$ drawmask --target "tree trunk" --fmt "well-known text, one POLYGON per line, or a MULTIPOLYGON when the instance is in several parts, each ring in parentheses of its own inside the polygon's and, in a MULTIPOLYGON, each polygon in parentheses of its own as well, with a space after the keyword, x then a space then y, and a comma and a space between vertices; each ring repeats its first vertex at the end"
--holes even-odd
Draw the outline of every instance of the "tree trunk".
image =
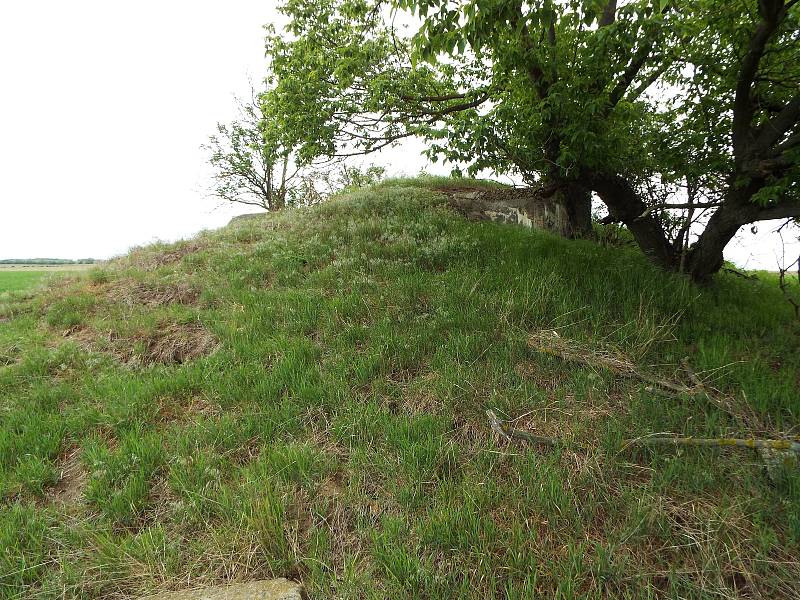
POLYGON ((690 250, 686 267, 686 271, 692 279, 700 283, 708 282, 712 276, 722 268, 724 260, 723 253, 724 249, 742 225, 740 216, 737 216, 736 211, 723 206, 712 215, 703 233, 698 241, 690 250))
POLYGON ((623 176, 592 173, 586 177, 587 184, 597 193, 608 208, 611 215, 615 221, 624 223, 632 233, 642 251, 656 264, 668 270, 676 270, 680 257, 668 240, 661 225, 655 217, 646 213, 647 206, 630 183, 623 176))
POLYGON ((752 196, 763 186, 763 180, 751 179, 748 185, 742 188, 736 185, 737 177, 732 177, 723 203, 710 218, 703 232, 696 243, 690 248, 686 268, 687 273, 697 282, 705 283, 722 268, 724 260, 723 250, 743 225, 760 219, 760 207, 751 201, 752 196))
POLYGON ((537 193, 541 203, 547 214, 544 226, 547 230, 567 238, 576 238, 589 237, 592 231, 591 210, 591 190, 581 183, 566 180, 555 170, 540 181, 537 186, 537 193))
POLYGON ((557 233, 568 238, 575 238, 588 237, 592 230, 591 215, 591 191, 582 185, 574 182, 570 182, 559 186, 553 195, 552 200, 558 208, 559 220, 557 233))
POLYGON ((280 210, 286 207, 286 198, 287 190, 283 187, 275 192, 275 197, 274 210, 280 210))
POLYGON ((551 134, 544 148, 545 157, 550 167, 547 174, 543 179, 543 195, 549 198, 556 207, 556 222, 554 226, 554 232, 568 238, 588 237, 592 230, 591 217, 591 190, 576 181, 565 178, 561 173, 558 163, 561 145, 561 139, 558 133, 561 128, 559 121, 552 117, 546 121, 551 134))

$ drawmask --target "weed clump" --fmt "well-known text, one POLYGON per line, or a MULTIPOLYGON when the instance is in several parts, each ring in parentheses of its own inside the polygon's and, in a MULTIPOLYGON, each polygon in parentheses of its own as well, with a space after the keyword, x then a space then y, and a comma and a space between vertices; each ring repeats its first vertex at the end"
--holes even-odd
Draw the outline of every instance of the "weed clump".
POLYGON ((46 318, 47 324, 54 328, 67 329, 76 327, 83 323, 89 311, 93 308, 96 303, 95 298, 89 294, 74 294, 62 298, 54 302, 48 309, 46 318))
POLYGON ((57 481, 47 491, 48 499, 53 502, 66 505, 73 505, 79 502, 83 495, 87 481, 87 472, 82 460, 82 454, 81 447, 69 449, 62 458, 59 464, 57 481))
POLYGON ((188 323, 190 324, 162 322, 153 329, 143 333, 139 338, 132 338, 133 344, 132 352, 123 352, 124 361, 129 364, 148 365, 158 364, 169 365, 179 365, 198 358, 211 354, 218 345, 216 337, 200 323, 188 323))

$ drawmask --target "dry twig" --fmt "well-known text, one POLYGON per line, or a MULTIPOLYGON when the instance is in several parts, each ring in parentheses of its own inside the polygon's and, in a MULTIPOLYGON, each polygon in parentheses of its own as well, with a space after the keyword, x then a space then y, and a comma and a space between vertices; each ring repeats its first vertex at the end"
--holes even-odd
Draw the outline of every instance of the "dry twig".
POLYGON ((650 392, 669 394, 702 394, 718 408, 732 417, 745 429, 763 431, 763 427, 758 418, 744 407, 738 406, 735 400, 718 390, 707 385, 690 366, 687 357, 681 360, 690 385, 653 376, 644 372, 625 356, 619 353, 583 347, 578 343, 561 337, 554 331, 545 330, 529 336, 529 345, 536 351, 556 356, 564 360, 597 368, 606 369, 623 377, 638 380, 649 385, 645 388, 650 392))
POLYGON ((566 340, 553 331, 545 331, 532 335, 529 339, 529 345, 536 351, 557 356, 569 362, 574 362, 598 368, 607 369, 624 377, 635 379, 673 393, 692 393, 694 389, 681 383, 663 379, 644 373, 632 362, 624 356, 606 351, 600 351, 584 348, 573 342, 566 340))
MULTIPOLYGON (((738 447, 756 449, 766 449, 782 451, 790 451, 800 454, 800 442, 791 440, 767 439, 711 438, 680 437, 660 434, 652 436, 627 439, 623 440, 623 447, 664 445, 689 446, 738 447)), ((540 436, 511 428, 504 427, 492 409, 486 411, 492 429, 507 441, 521 440, 533 443, 557 447, 580 447, 558 438, 540 436)))

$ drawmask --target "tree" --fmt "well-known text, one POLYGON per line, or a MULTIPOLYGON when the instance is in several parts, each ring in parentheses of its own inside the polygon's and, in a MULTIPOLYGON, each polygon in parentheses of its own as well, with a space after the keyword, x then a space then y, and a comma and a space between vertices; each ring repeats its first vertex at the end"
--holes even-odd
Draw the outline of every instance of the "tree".
POLYGON ((286 206, 288 193, 293 182, 297 180, 300 170, 294 166, 291 151, 274 137, 267 126, 262 101, 253 91, 249 102, 239 102, 239 119, 227 124, 217 124, 217 134, 209 138, 209 144, 203 147, 210 152, 209 161, 214 170, 212 194, 225 201, 259 207, 269 211, 279 210, 286 206))
POLYGON ((689 18, 689 26, 704 32, 690 47, 686 60, 693 70, 682 72, 676 81, 687 92, 677 114, 680 123, 689 133, 687 141, 714 150, 703 162, 702 186, 711 190, 709 208, 714 208, 703 233, 689 253, 687 269, 697 279, 705 280, 722 266, 724 248, 741 226, 761 220, 798 217, 800 213, 800 35, 800 11, 795 0, 762 0, 754 5, 720 2, 698 2, 696 12, 689 18))
POLYGON ((385 173, 385 169, 371 164, 363 169, 355 166, 349 166, 343 162, 334 162, 323 167, 307 171, 298 177, 298 181, 288 191, 287 203, 292 206, 306 206, 316 204, 337 193, 351 191, 376 184, 382 179, 385 173))
POLYGON ((467 163, 470 173, 487 167, 499 172, 515 172, 563 207, 568 224, 566 236, 587 232, 592 191, 608 206, 611 219, 625 224, 651 260, 670 270, 686 269, 696 280, 705 280, 722 266, 722 250, 741 225, 759 219, 797 216, 798 110, 798 53, 796 0, 730 3, 719 0, 699 0, 689 3, 608 0, 505 2, 490 0, 394 0, 391 7, 415 12, 421 23, 413 37, 400 35, 379 4, 361 0, 289 0, 282 9, 290 18, 289 39, 269 34, 267 44, 276 93, 270 111, 280 124, 281 135, 297 144, 304 158, 371 152, 406 136, 422 136, 430 141, 430 157, 467 163), (678 208, 692 212, 674 229, 676 204, 647 194, 655 182, 693 190, 678 208), (712 211, 704 230, 695 243, 688 247, 691 221, 712 211), (667 97, 647 92, 659 81, 670 84, 667 97), (691 149, 697 161, 688 165, 684 155, 691 149))
POLYGON ((500 172, 514 171, 564 207, 567 236, 585 234, 590 228, 590 189, 579 180, 582 168, 600 163, 615 169, 642 170, 645 156, 626 139, 637 135, 647 112, 636 102, 659 69, 641 66, 651 54, 639 49, 632 60, 628 55, 639 45, 649 49, 652 40, 663 34, 665 16, 642 2, 608 13, 608 7, 564 5, 548 1, 528 4, 509 2, 397 2, 399 7, 417 11, 424 21, 414 38, 400 37, 375 6, 356 0, 329 0, 325 2, 294 0, 285 6, 294 40, 268 36, 268 49, 278 98, 277 109, 293 139, 307 156, 373 151, 404 137, 415 135, 431 140, 430 157, 467 163, 471 173, 487 168, 500 172))
POLYGON ((659 133, 653 138, 660 147, 654 150, 659 177, 668 180, 686 180, 687 202, 669 202, 648 206, 645 198, 622 173, 602 170, 585 174, 614 217, 630 228, 643 250, 663 267, 687 272, 697 281, 706 281, 723 266, 723 250, 742 226, 759 220, 800 217, 800 190, 797 183, 800 172, 800 74, 797 0, 762 0, 757 3, 730 3, 722 1, 696 1, 683 6, 680 23, 683 34, 682 57, 667 78, 678 92, 658 116, 659 133), (695 243, 683 252, 665 236, 664 211, 677 209, 690 211, 689 223, 697 210, 708 217, 695 243))
POLYGON ((292 150, 297 145, 281 141, 275 117, 270 111, 274 101, 271 90, 258 95, 252 90, 250 103, 239 102, 240 118, 229 124, 217 124, 218 135, 211 136, 205 148, 210 152, 209 162, 215 169, 212 194, 225 201, 260 207, 268 211, 275 211, 290 206, 305 206, 315 204, 338 192, 377 183, 384 176, 384 168, 371 165, 361 168, 347 164, 340 158, 319 160, 316 156, 303 160, 292 150))

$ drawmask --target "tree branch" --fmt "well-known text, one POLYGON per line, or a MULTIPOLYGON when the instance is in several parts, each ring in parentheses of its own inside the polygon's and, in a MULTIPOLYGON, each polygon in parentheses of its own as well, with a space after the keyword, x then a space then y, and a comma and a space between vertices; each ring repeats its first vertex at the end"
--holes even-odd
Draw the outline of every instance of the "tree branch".
POLYGON ((782 137, 800 122, 800 94, 791 100, 783 109, 763 126, 753 148, 752 155, 758 156, 764 153, 775 144, 780 141, 782 137))
POLYGON ((545 99, 549 93, 550 85, 545 74, 544 69, 537 59, 531 56, 535 47, 530 35, 530 31, 522 13, 521 3, 517 3, 516 7, 516 12, 510 20, 510 24, 515 28, 522 22, 521 33, 522 50, 528 55, 528 60, 525 67, 528 75, 540 100, 545 99))
POLYGON ((732 136, 734 152, 734 156, 743 158, 753 134, 752 123, 756 108, 752 94, 752 89, 757 72, 768 42, 778 29, 781 20, 785 14, 786 9, 783 5, 783 0, 760 0, 759 5, 759 11, 761 19, 750 39, 747 53, 743 59, 737 80, 733 104, 733 119, 732 136))
POLYGON ((791 135, 783 142, 774 148, 772 155, 776 156, 781 154, 800 145, 800 131, 791 135))
POLYGON ((434 118, 444 116, 455 112, 459 112, 475 108, 487 101, 490 97, 488 93, 484 93, 483 95, 472 101, 454 105, 438 110, 420 110, 415 113, 414 116, 429 116, 434 118))
POLYGON ((673 61, 665 61, 637 86, 637 88, 625 99, 629 102, 632 102, 639 98, 652 84, 656 82, 671 65, 673 61))
POLYGON ((800 217, 800 198, 782 202, 772 207, 760 208, 757 212, 757 217, 747 222, 785 218, 795 218, 800 217))
POLYGON ((644 43, 637 51, 615 86, 612 90, 609 97, 608 111, 617 105, 624 95, 649 57, 653 47, 653 41, 651 40, 644 43))
POLYGON ((609 0, 604 8, 600 19, 598 23, 599 27, 605 27, 610 25, 614 23, 616 19, 617 0, 609 0))
POLYGON ((707 202, 705 203, 699 202, 690 203, 674 204, 666 203, 656 204, 649 207, 640 215, 637 218, 641 219, 647 217, 657 210, 666 209, 683 209, 712 208, 721 206, 723 202, 707 202))
POLYGON ((471 92, 459 93, 455 93, 443 95, 421 96, 399 95, 400 99, 410 102, 443 102, 467 98, 475 93, 475 91, 469 91, 471 92))
POLYGON ((741 168, 742 173, 747 175, 761 178, 782 176, 786 170, 796 161, 786 154, 781 154, 775 157, 759 160, 754 160, 744 163, 741 168))
MULTIPOLYGON (((606 116, 622 99, 633 82, 641 69, 650 57, 652 51, 655 45, 656 38, 662 29, 658 25, 650 34, 645 36, 636 52, 609 95, 609 101, 604 112, 606 116)), ((634 96, 634 99, 646 89, 652 82, 652 81, 643 88, 641 87, 634 96)), ((669 6, 660 11, 662 15, 667 13, 669 6)), ((660 76, 660 72, 656 77, 660 76)))

